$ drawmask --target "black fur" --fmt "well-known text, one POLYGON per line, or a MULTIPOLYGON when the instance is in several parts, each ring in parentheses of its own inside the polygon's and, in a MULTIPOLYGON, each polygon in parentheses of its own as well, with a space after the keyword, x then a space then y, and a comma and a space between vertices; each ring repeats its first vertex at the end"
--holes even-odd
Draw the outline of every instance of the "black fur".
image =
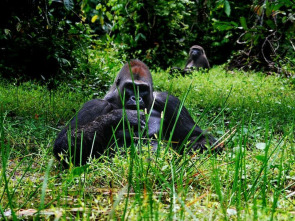
POLYGON ((204 48, 198 45, 195 45, 191 47, 189 53, 189 57, 184 68, 175 67, 171 68, 170 73, 172 75, 179 73, 184 76, 187 74, 189 74, 193 71, 195 70, 199 70, 200 68, 205 69, 210 69, 210 65, 205 53, 204 48))
POLYGON ((197 45, 195 45, 190 48, 189 57, 185 66, 184 70, 188 70, 192 68, 196 68, 197 70, 200 68, 206 69, 210 69, 210 65, 207 58, 204 50, 201 46, 197 45))

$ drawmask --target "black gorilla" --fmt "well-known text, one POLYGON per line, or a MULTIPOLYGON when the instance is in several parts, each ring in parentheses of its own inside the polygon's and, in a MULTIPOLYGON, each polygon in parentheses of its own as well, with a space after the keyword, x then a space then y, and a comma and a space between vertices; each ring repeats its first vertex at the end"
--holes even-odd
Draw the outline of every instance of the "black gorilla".
POLYGON ((170 73, 172 75, 179 73, 184 76, 184 75, 192 73, 192 71, 197 70, 199 70, 199 68, 208 69, 210 69, 210 65, 205 53, 204 49, 200 46, 199 45, 195 45, 191 47, 189 53, 189 57, 184 68, 175 67, 171 68, 170 73))
POLYGON ((114 139, 114 133, 117 144, 123 146, 124 136, 126 141, 130 141, 132 134, 138 137, 138 130, 145 131, 146 136, 151 137, 159 132, 161 120, 161 113, 164 117, 163 122, 163 138, 168 140, 176 122, 175 129, 172 138, 175 147, 182 143, 190 132, 191 133, 187 141, 190 141, 190 149, 205 149, 206 144, 212 145, 215 141, 215 139, 201 130, 195 123, 185 107, 183 107, 178 118, 177 115, 180 104, 179 99, 164 92, 153 92, 153 85, 151 73, 146 65, 142 62, 138 60, 131 60, 130 64, 126 63, 120 71, 109 91, 103 99, 95 99, 87 102, 78 113, 76 117, 71 120, 70 124, 61 131, 55 142, 53 151, 56 157, 60 160, 60 153, 67 156, 73 156, 72 161, 76 165, 85 164, 89 156, 98 156, 103 153, 114 139), (142 110, 146 110, 151 115, 146 126, 146 116, 142 110), (133 133, 127 129, 127 119, 133 133), (125 120, 125 128, 123 128, 122 118, 125 120))
POLYGON ((185 71, 190 69, 194 67, 198 69, 200 68, 209 69, 210 67, 209 63, 204 50, 202 47, 198 45, 195 45, 191 47, 189 53, 189 57, 186 64, 184 69, 185 71))

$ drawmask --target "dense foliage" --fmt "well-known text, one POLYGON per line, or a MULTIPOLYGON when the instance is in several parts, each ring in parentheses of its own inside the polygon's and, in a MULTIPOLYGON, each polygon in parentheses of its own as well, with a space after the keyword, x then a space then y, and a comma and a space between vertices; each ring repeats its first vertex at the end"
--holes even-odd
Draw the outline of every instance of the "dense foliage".
POLYGON ((268 1, 253 1, 253 4, 249 7, 250 11, 248 16, 243 15, 239 17, 242 31, 237 42, 242 46, 240 51, 233 58, 230 63, 230 67, 234 67, 241 68, 248 71, 250 69, 272 71, 288 75, 294 74, 294 69, 295 65, 294 61, 295 49, 293 41, 295 40, 295 2, 291 0, 270 0, 268 1))
MULTIPOLYGON (((91 30, 86 25, 81 22, 81 13, 79 4, 80 0, 75 1, 78 4, 64 4, 59 0, 55 0, 49 1, 45 0, 35 1, 31 0, 27 1, 13 1, 5 0, 1 2, 1 14, 3 17, 0 28, 1 51, 2 55, 0 61, 0 69, 2 76, 11 78, 22 79, 40 79, 44 80, 48 83, 49 79, 55 78, 60 80, 69 77, 69 71, 78 66, 79 63, 87 64, 88 60, 88 56, 86 51, 90 44, 90 36, 91 30)), ((83 71, 88 72, 87 66, 84 66, 83 71)), ((65 3, 72 1, 63 1, 65 3)))
POLYGON ((91 17, 91 22, 95 24, 93 27, 101 26, 103 30, 117 42, 125 45, 124 52, 131 57, 139 57, 147 63, 166 68, 174 64, 177 59, 184 60, 191 45, 196 44, 203 45, 212 62, 217 63, 224 63, 233 48, 230 40, 233 36, 223 33, 214 32, 214 27, 212 22, 216 17, 221 18, 228 17, 221 8, 228 5, 228 1, 219 1, 215 3, 208 1, 191 1, 187 0, 169 1, 162 0, 142 1, 113 0, 109 1, 96 1, 88 0, 85 4, 85 9, 91 17), (217 51, 223 51, 222 55, 217 51))
POLYGON ((104 31, 113 38, 115 42, 125 44, 124 52, 131 57, 139 57, 148 63, 166 68, 174 64, 177 59, 184 60, 189 47, 194 44, 201 44, 205 49, 210 61, 214 64, 225 63, 233 52, 240 50, 231 60, 230 67, 249 69, 266 70, 282 72, 282 67, 287 67, 286 73, 290 73, 295 61, 288 58, 294 58, 294 35, 295 25, 294 21, 295 3, 291 0, 250 1, 230 1, 226 0, 212 1, 190 1, 186 0, 172 1, 131 1, 124 0, 98 1, 86 0, 85 9, 95 27, 101 27, 100 31, 104 31))
POLYGON ((164 0, 138 0, 134 1, 122 0, 40 0, 16 1, 3 0, 0 4, 2 18, 0 22, 0 45, 1 49, 0 66, 0 74, 5 77, 20 79, 41 79, 50 84, 54 83, 53 79, 58 81, 65 80, 74 81, 78 78, 86 79, 86 83, 96 81, 96 85, 101 88, 110 81, 107 71, 103 70, 105 52, 114 54, 119 60, 127 60, 131 58, 139 58, 152 67, 168 68, 172 66, 183 66, 190 46, 198 44, 203 46, 212 65, 224 63, 230 60, 228 68, 237 68, 247 70, 253 69, 280 73, 289 76, 294 74, 294 66, 295 48, 294 44, 295 18, 295 5, 294 0, 261 0, 243 1, 223 0, 213 1, 201 0, 197 1, 187 0, 168 1, 164 0), (97 59, 95 64, 89 62, 91 56, 97 59))

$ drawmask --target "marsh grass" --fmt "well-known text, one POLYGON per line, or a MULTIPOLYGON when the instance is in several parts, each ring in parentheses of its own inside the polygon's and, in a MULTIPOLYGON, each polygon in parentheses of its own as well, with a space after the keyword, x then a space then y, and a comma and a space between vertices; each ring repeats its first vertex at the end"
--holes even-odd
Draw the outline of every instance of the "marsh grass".
POLYGON ((80 93, 74 93, 64 87, 50 95, 43 87, 27 84, 21 85, 16 88, 11 85, 1 84, 0 141, 1 149, 0 206, 1 219, 15 219, 19 218, 40 219, 106 219, 187 220, 292 220, 295 215, 295 156, 294 137, 295 95, 292 83, 286 79, 281 79, 274 76, 264 76, 258 73, 227 73, 217 66, 207 74, 195 73, 191 76, 171 78, 163 70, 153 73, 155 90, 167 90, 180 98, 200 127, 206 129, 224 141, 223 151, 219 154, 209 153, 179 154, 170 147, 171 139, 163 142, 159 136, 159 148, 153 153, 147 141, 143 139, 139 142, 131 142, 130 146, 119 147, 115 142, 112 146, 116 153, 111 157, 108 151, 98 159, 92 159, 88 165, 64 169, 53 157, 52 148, 58 129, 57 125, 63 124, 75 114, 71 109, 78 110, 88 97, 82 97, 80 93))

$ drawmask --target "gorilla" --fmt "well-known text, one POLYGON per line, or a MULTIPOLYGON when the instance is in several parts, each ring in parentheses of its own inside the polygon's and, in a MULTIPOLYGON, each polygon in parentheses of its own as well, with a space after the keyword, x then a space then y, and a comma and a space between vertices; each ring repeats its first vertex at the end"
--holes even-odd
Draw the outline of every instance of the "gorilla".
POLYGON ((189 53, 189 57, 185 66, 184 70, 189 70, 193 67, 197 68, 197 70, 200 68, 206 69, 210 69, 210 66, 204 50, 201 46, 197 45, 195 45, 191 47, 189 53))
MULTIPOLYGON (((120 71, 110 89, 103 99, 94 99, 86 102, 82 108, 66 127, 60 132, 55 142, 53 152, 57 159, 62 160, 65 166, 65 157, 76 165, 86 164, 89 157, 98 157, 111 147, 115 143, 119 146, 129 145, 134 136, 140 136, 140 134, 147 138, 151 138, 156 134, 166 140, 172 139, 172 146, 181 154, 183 150, 178 150, 182 143, 185 142, 190 150, 207 150, 207 146, 216 143, 215 138, 198 127, 190 115, 186 108, 182 106, 179 99, 165 92, 153 92, 153 83, 151 74, 147 66, 139 60, 131 60, 130 63, 126 63, 120 71), (160 130, 163 133, 159 134, 160 130)), ((153 149, 157 149, 157 142, 152 142, 153 149)))
POLYGON ((192 73, 193 70, 199 70, 199 68, 207 69, 211 69, 210 68, 209 62, 207 58, 204 50, 201 46, 197 45, 195 45, 191 47, 189 53, 189 57, 184 68, 174 67, 170 69, 170 74, 173 75, 180 73, 183 77, 184 75, 192 73))

